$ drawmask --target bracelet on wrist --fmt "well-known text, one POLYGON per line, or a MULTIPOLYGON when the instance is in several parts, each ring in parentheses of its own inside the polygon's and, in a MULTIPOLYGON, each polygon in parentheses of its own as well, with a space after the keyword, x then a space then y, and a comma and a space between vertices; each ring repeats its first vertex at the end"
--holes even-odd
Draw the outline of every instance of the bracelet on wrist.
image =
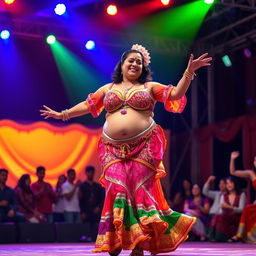
POLYGON ((183 77, 184 75, 187 79, 192 80, 193 80, 196 75, 195 72, 191 73, 190 70, 189 72, 187 68, 183 74, 183 77))
POLYGON ((64 110, 61 112, 62 116, 62 121, 66 121, 70 120, 69 113, 68 115, 68 110, 66 110, 68 109, 64 110))

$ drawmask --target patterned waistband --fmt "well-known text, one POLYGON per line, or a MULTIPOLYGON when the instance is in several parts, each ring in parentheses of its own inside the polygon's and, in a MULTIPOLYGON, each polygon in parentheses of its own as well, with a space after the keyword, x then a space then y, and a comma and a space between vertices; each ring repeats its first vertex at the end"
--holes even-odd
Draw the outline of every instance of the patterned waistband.
POLYGON ((140 140, 140 139, 145 137, 146 138, 149 136, 147 135, 152 133, 151 132, 156 126, 156 124, 154 120, 145 130, 136 135, 126 139, 114 139, 109 136, 103 131, 102 136, 103 141, 108 142, 112 144, 122 144, 131 142, 135 141, 140 140))

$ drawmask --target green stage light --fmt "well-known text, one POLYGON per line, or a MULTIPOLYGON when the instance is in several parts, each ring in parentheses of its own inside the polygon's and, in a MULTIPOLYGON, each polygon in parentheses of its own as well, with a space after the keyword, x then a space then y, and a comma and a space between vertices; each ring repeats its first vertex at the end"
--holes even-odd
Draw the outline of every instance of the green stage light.
POLYGON ((56 37, 54 35, 50 35, 46 38, 46 42, 51 45, 55 43, 56 41, 56 37))
POLYGON ((228 55, 224 55, 222 58, 222 60, 225 66, 227 67, 231 67, 232 65, 232 63, 228 55))
POLYGON ((207 4, 213 4, 214 2, 214 0, 205 0, 203 1, 207 4))

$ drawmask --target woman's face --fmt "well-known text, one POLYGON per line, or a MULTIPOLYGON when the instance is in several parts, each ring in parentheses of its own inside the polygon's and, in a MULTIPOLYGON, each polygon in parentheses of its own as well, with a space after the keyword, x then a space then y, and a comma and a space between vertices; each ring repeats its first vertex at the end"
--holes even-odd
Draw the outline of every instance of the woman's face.
POLYGON ((59 176, 59 180, 58 180, 60 184, 62 184, 66 181, 66 177, 64 175, 60 175, 62 176, 59 176))
POLYGON ((189 181, 188 180, 184 180, 183 182, 183 186, 184 190, 190 190, 191 189, 191 185, 189 181))
POLYGON ((28 177, 25 181, 25 185, 29 187, 31 183, 30 177, 28 177))
POLYGON ((226 187, 229 192, 233 191, 235 189, 235 185, 233 181, 228 179, 226 181, 226 187))
POLYGON ((224 180, 220 180, 219 185, 219 190, 221 191, 225 191, 226 189, 226 184, 224 180))
POLYGON ((122 68, 123 77, 125 77, 129 79, 137 80, 140 76, 141 75, 143 66, 142 61, 142 56, 138 53, 132 52, 131 54, 130 52, 122 65, 121 70, 122 68))
POLYGON ((253 162, 255 169, 256 167, 256 156, 254 156, 254 160, 253 162))
POLYGON ((192 191, 193 196, 197 196, 201 195, 201 191, 200 187, 196 184, 194 186, 193 184, 192 191))

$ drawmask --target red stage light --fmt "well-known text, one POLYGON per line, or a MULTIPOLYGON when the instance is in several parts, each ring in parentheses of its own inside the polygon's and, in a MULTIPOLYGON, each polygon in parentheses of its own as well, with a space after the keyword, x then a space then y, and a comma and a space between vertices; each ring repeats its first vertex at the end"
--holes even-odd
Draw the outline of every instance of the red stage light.
POLYGON ((161 0, 161 3, 166 6, 170 4, 171 1, 169 0, 161 0))
POLYGON ((117 11, 117 6, 115 5, 109 5, 107 8, 107 14, 112 16, 116 15, 118 10, 117 11))
POLYGON ((5 3, 10 5, 11 4, 12 4, 16 1, 14 0, 4 0, 5 3))

